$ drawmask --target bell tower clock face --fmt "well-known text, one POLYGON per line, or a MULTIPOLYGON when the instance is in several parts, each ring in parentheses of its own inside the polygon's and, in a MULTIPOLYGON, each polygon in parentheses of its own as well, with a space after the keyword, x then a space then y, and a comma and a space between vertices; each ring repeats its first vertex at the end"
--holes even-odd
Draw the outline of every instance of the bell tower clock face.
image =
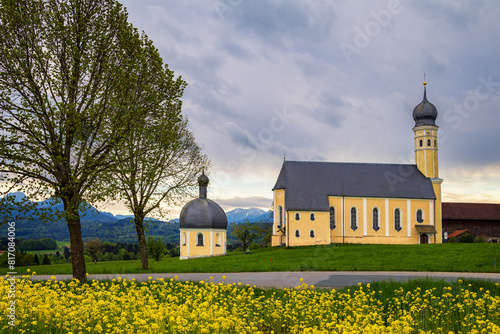
POLYGON ((431 133, 431 131, 429 130, 427 130, 427 135, 430 135, 431 133))

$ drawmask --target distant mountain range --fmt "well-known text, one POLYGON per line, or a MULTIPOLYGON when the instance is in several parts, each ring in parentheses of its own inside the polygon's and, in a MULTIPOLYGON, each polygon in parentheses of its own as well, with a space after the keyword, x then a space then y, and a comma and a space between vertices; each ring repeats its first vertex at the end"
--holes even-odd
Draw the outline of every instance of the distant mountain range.
MULTIPOLYGON (((131 222, 133 215, 113 215, 112 213, 99 211, 94 207, 90 205, 86 205, 80 212, 82 224, 82 235, 84 239, 89 238, 97 238, 110 241, 136 241, 136 234, 134 226, 131 222)), ((58 240, 69 240, 69 236, 68 229, 64 220, 44 222, 37 218, 36 209, 45 209, 52 213, 63 210, 63 204, 58 200, 52 198, 41 202, 30 202, 21 191, 7 195, 14 197, 15 202, 19 202, 24 200, 32 206, 32 210, 25 213, 31 219, 12 219, 17 222, 16 227, 16 236, 20 238, 33 239, 46 237, 58 240)), ((167 223, 151 218, 147 220, 147 230, 149 235, 158 236, 162 236, 165 242, 178 242, 179 237, 178 232, 178 219, 174 219, 167 223)), ((257 208, 251 208, 247 209, 237 208, 226 213, 228 219, 228 223, 238 223, 247 219, 251 222, 271 222, 271 212, 262 210, 257 208)), ((7 236, 7 225, 0 226, 0 236, 7 236)), ((19 212, 13 207, 11 214, 16 214, 19 212)))

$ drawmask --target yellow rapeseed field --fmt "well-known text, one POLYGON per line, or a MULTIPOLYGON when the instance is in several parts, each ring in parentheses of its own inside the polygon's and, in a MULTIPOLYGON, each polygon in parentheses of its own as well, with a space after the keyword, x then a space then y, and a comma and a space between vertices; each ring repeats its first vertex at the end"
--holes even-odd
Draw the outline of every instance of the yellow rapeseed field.
POLYGON ((194 283, 150 278, 148 282, 138 282, 119 278, 111 281, 91 281, 81 284, 75 280, 68 282, 59 281, 54 277, 48 281, 33 281, 27 276, 15 279, 15 322, 11 322, 9 293, 12 281, 6 276, 0 278, 0 325, 1 333, 216 333, 500 333, 500 287, 496 284, 496 291, 470 292, 466 285, 457 293, 452 293, 452 288, 406 291, 402 288, 395 291, 392 298, 381 299, 377 297, 378 291, 372 291, 370 285, 362 286, 343 292, 318 290, 303 283, 296 288, 270 292, 239 284, 215 284, 211 281, 194 283))

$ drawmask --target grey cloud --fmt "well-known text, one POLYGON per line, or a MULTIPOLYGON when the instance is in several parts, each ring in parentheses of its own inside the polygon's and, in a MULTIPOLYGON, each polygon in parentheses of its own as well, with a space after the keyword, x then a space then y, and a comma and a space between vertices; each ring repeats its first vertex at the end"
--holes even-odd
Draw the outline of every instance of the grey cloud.
POLYGON ((314 7, 303 1, 261 1, 242 1, 239 6, 235 6, 234 19, 236 25, 244 31, 250 31, 264 40, 282 45, 282 37, 292 38, 297 42, 301 39, 306 38, 317 41, 325 36, 328 32, 336 15, 330 6, 318 2, 314 7))
POLYGON ((221 207, 225 209, 238 208, 256 208, 269 209, 272 203, 272 200, 273 199, 259 196, 253 196, 251 197, 236 197, 228 199, 214 199, 214 201, 218 203, 221 207))

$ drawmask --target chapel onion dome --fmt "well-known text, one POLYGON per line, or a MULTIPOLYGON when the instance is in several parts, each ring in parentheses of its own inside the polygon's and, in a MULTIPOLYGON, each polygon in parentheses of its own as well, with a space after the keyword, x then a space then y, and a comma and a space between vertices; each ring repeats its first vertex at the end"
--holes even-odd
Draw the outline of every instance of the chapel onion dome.
POLYGON ((414 108, 413 113, 413 117, 415 121, 415 126, 430 125, 436 126, 435 121, 437 117, 437 110, 435 106, 427 100, 426 95, 426 82, 424 82, 424 92, 423 101, 414 108))
POLYGON ((199 190, 200 196, 186 204, 181 211, 179 220, 180 228, 184 228, 211 229, 213 228, 218 229, 227 229, 228 224, 226 215, 222 208, 215 202, 207 198, 207 187, 210 179, 204 173, 198 178, 199 190))

